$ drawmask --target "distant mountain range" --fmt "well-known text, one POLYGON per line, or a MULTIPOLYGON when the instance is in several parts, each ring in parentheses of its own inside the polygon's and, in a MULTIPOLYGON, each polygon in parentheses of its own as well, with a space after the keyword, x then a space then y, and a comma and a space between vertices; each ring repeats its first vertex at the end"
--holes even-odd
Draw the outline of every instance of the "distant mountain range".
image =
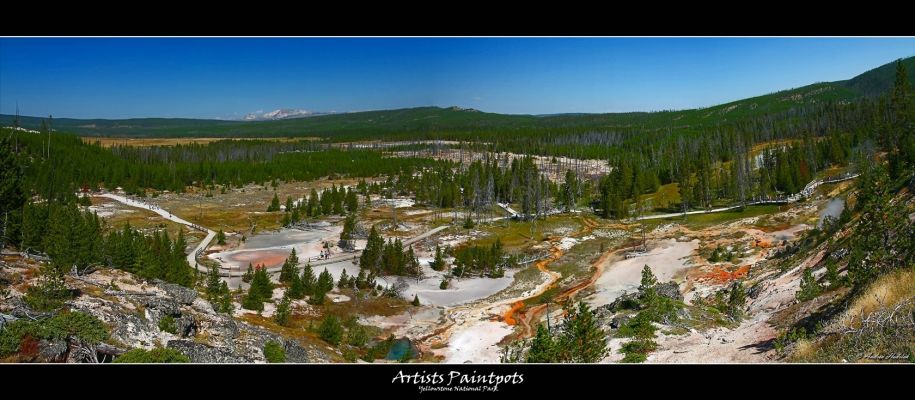
MULTIPOLYGON (((517 115, 491 113, 460 107, 430 107, 343 113, 317 113, 304 110, 282 109, 264 113, 252 113, 243 120, 174 119, 170 118, 140 118, 115 120, 54 118, 53 129, 88 136, 165 137, 299 137, 309 136, 366 139, 381 135, 409 135, 445 133, 502 132, 509 134, 529 130, 578 129, 610 130, 621 127, 638 127, 652 129, 689 129, 782 112, 801 107, 828 102, 849 102, 864 98, 872 98, 885 93, 894 85, 895 61, 843 81, 823 82, 705 108, 674 111, 589 114, 517 115)), ((43 118, 22 116, 19 121, 23 128, 38 129, 43 118)), ((902 60, 911 75, 915 74, 915 56, 902 60)), ((0 115, 0 126, 10 126, 14 115, 0 115)), ((909 81, 915 86, 915 79, 909 81)))
POLYGON ((243 120, 248 121, 255 121, 276 120, 298 118, 312 117, 322 115, 334 114, 331 112, 327 113, 321 112, 316 112, 300 109, 278 109, 273 111, 267 112, 259 111, 245 115, 243 120))

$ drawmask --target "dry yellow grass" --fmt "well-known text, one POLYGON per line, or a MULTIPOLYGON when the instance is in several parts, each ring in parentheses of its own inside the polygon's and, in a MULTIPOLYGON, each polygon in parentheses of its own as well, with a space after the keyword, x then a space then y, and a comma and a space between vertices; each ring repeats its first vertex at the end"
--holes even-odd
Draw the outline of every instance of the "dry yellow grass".
POLYGON ((814 343, 809 340, 805 339, 801 339, 796 342, 794 350, 792 357, 793 357, 799 360, 808 360, 812 358, 816 352, 818 346, 814 343))
POLYGON ((149 200, 170 212, 187 220, 215 230, 222 229, 227 232, 245 232, 250 235, 252 224, 256 223, 258 232, 280 228, 283 212, 264 212, 276 193, 283 205, 287 197, 295 199, 307 197, 313 187, 319 192, 334 185, 338 187, 358 184, 358 179, 339 179, 337 180, 324 180, 309 182, 296 182, 280 183, 275 192, 272 187, 265 188, 255 185, 248 185, 241 189, 232 189, 223 194, 219 189, 211 191, 213 197, 203 197, 204 191, 194 187, 189 187, 187 193, 163 195, 149 200))
POLYGON ((845 313, 846 317, 854 320, 859 320, 860 316, 869 314, 881 308, 892 308, 902 301, 906 300, 915 296, 915 270, 909 269, 896 271, 882 276, 872 283, 864 293, 852 302, 845 313))
POLYGON ((180 144, 188 144, 192 143, 205 144, 222 140, 265 140, 287 142, 303 140, 320 140, 320 138, 314 137, 298 137, 292 138, 288 137, 270 138, 170 138, 130 138, 108 137, 82 137, 82 140, 87 143, 99 143, 102 147, 123 146, 141 147, 162 146, 172 146, 180 144))
POLYGON ((189 231, 182 225, 166 219, 151 211, 140 208, 127 206, 110 199, 98 197, 92 197, 91 201, 93 205, 98 206, 108 203, 115 204, 117 210, 126 210, 112 214, 103 218, 111 229, 120 229, 128 222, 134 229, 149 230, 163 230, 168 232, 169 236, 173 238, 177 236, 179 231, 182 230, 190 237, 202 236, 189 231))

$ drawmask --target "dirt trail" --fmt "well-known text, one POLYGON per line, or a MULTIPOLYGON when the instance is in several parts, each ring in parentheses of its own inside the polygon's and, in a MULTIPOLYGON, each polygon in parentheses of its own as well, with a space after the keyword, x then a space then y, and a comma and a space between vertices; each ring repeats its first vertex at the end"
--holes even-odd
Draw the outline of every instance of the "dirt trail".
POLYGON ((200 271, 204 271, 206 268, 199 266, 196 260, 198 255, 203 251, 216 236, 216 232, 192 223, 154 205, 131 199, 127 197, 109 193, 102 193, 100 194, 91 194, 95 197, 102 197, 111 199, 132 207, 142 208, 153 212, 168 220, 181 224, 186 225, 193 229, 207 232, 206 236, 187 256, 187 261, 190 266, 200 271))

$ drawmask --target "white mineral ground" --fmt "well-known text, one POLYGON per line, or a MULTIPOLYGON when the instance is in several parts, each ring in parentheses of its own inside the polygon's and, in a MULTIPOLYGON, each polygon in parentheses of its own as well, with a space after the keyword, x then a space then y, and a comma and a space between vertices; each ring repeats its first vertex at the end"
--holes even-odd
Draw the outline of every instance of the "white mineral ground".
MULTIPOLYGON (((772 353, 768 344, 776 335, 775 328, 770 325, 769 320, 774 313, 794 303, 795 297, 804 268, 819 261, 824 256, 821 252, 812 256, 785 274, 774 279, 763 281, 761 290, 758 296, 748 301, 749 316, 736 329, 717 328, 704 332, 692 330, 685 335, 659 335, 657 341, 659 349, 648 356, 647 362, 654 363, 754 363, 771 361, 772 353)), ((610 358, 620 359, 617 346, 610 358)))
POLYGON ((294 248, 300 261, 304 263, 310 260, 317 260, 323 248, 324 242, 336 243, 342 230, 342 226, 329 226, 325 228, 310 230, 285 229, 256 235, 249 238, 237 248, 208 254, 207 257, 220 263, 223 267, 235 271, 247 269, 248 262, 254 265, 262 264, 269 268, 282 264, 294 248))
MULTIPOLYGON (((501 319, 513 304, 541 293, 561 277, 557 272, 545 271, 534 281, 519 282, 515 278, 515 270, 508 270, 503 278, 452 278, 449 289, 443 290, 438 287, 445 275, 428 267, 432 257, 428 237, 434 237, 434 243, 455 245, 484 235, 478 231, 455 235, 439 235, 436 229, 420 235, 426 244, 415 247, 423 270, 423 278, 377 278, 378 284, 388 286, 402 279, 406 285, 402 294, 408 299, 418 296, 422 305, 392 316, 363 316, 363 322, 418 341, 422 349, 442 357, 445 363, 499 363, 501 341, 515 329, 501 319), (519 295, 494 296, 509 288, 526 290, 519 295), (431 349, 432 343, 443 343, 443 347, 431 349)), ((718 328, 703 332, 691 331, 683 335, 670 336, 658 334, 658 350, 649 355, 647 362, 765 362, 773 352, 763 350, 763 343, 774 338, 775 332, 768 322, 773 313, 792 303, 803 267, 816 262, 816 255, 792 270, 770 281, 765 281, 758 297, 749 302, 749 316, 735 329, 718 328)), ((620 253, 603 259, 585 300, 594 307, 609 304, 624 292, 638 290, 643 265, 649 265, 659 281, 682 280, 688 270, 700 266, 693 263, 701 240, 675 239, 682 236, 681 228, 670 224, 652 231, 646 254, 626 259, 620 253)), ((319 255, 324 242, 336 243, 342 228, 338 225, 305 231, 288 229, 253 236, 237 248, 212 253, 207 256, 228 268, 243 269, 250 262, 257 264, 257 260, 269 261, 268 267, 281 264, 294 247, 302 263, 319 255)), ((809 225, 797 224, 785 229, 768 233, 751 227, 760 217, 753 217, 696 232, 705 242, 736 232, 746 233, 745 242, 794 240, 809 225)), ((336 281, 345 269, 350 276, 359 272, 358 263, 351 258, 342 259, 313 267, 317 275, 326 268, 336 281)), ((707 295, 714 287, 690 281, 681 286, 687 303, 700 292, 707 295)), ((563 237, 549 245, 558 251, 567 251, 580 242, 594 236, 579 238, 563 237)), ((800 214, 818 213, 817 206, 809 203, 778 213, 783 217, 794 217, 800 214)), ((741 259, 740 265, 752 264, 766 257, 768 250, 748 250, 741 259)), ((618 348, 629 339, 610 339, 611 353, 603 362, 615 362, 622 358, 618 348)), ((839 215, 840 207, 833 199, 819 214, 821 219, 826 215, 839 215)), ((388 206, 409 207, 408 201, 382 200, 388 206)), ((350 301, 347 297, 333 293, 332 301, 350 301)), ((365 246, 363 240, 356 248, 365 246)))
POLYGON ((686 241, 682 242, 675 239, 668 239, 656 242, 652 241, 648 243, 650 250, 646 255, 615 261, 611 259, 593 285, 595 292, 584 300, 595 307, 611 303, 625 291, 635 292, 640 284, 642 270, 645 265, 649 265, 659 282, 672 280, 675 276, 691 266, 689 262, 690 255, 699 247, 699 240, 686 241))

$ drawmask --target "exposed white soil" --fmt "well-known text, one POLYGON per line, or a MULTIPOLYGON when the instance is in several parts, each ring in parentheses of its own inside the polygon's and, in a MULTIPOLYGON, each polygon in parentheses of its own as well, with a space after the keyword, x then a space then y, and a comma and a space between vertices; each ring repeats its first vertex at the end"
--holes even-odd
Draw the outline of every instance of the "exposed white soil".
POLYGON ((593 286, 595 292, 584 300, 595 307, 611 303, 625 291, 636 291, 640 283, 643 266, 648 265, 659 281, 667 281, 672 279, 681 272, 691 266, 689 260, 690 256, 699 246, 699 240, 685 241, 678 241, 674 239, 668 239, 655 242, 649 242, 650 251, 644 255, 610 262, 603 270, 602 274, 598 277, 593 286))

